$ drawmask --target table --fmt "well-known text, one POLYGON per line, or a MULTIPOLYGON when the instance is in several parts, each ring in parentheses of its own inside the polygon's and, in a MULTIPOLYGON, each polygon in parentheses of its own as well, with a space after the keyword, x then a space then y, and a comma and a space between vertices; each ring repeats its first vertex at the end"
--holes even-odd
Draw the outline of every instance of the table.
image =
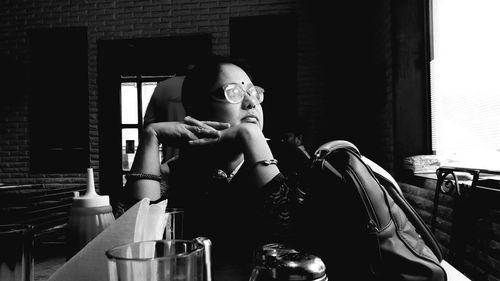
MULTIPOLYGON (((60 242, 53 243, 45 243, 37 246, 34 255, 34 281, 47 281, 54 272, 66 262, 64 244, 60 242)), ((252 265, 248 264, 247 265, 235 266, 234 265, 228 266, 213 265, 213 280, 222 281, 248 281, 251 271, 252 265)))
MULTIPOLYGON (((64 250, 64 244, 59 242, 60 243, 50 243, 39 245, 36 250, 34 256, 35 261, 34 276, 35 276, 34 281, 47 281, 50 276, 60 267, 66 262, 64 250)), ((215 265, 213 269, 214 280, 219 281, 248 281, 252 265, 233 266, 219 266, 215 265)), ((448 280, 461 281, 470 281, 470 279, 465 276, 446 261, 444 259, 441 263, 448 275, 448 280)))
POLYGON ((63 243, 45 243, 37 245, 34 252, 34 281, 44 281, 48 280, 51 275, 60 267, 66 262, 63 243))

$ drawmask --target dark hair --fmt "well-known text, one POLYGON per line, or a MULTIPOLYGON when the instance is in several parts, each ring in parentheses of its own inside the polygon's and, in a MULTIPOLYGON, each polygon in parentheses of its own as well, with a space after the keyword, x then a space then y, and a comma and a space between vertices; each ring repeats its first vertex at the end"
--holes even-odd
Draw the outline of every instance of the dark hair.
POLYGON ((245 69, 247 65, 243 60, 230 57, 214 55, 203 58, 194 64, 193 68, 188 71, 184 80, 182 88, 182 102, 187 115, 195 116, 201 118, 206 117, 207 112, 205 112, 207 107, 206 105, 210 98, 208 94, 210 90, 215 83, 221 71, 221 65, 228 63, 233 64, 245 69))

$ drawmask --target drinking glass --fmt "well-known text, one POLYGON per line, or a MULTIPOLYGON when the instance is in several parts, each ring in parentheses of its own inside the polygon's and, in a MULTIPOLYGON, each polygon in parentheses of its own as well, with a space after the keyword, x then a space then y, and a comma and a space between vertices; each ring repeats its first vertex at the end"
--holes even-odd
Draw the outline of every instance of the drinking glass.
POLYGON ((163 240, 175 240, 184 239, 183 234, 184 209, 180 208, 165 208, 166 220, 166 224, 165 231, 163 235, 163 240))
POLYGON ((22 224, 9 224, 5 225, 0 225, 0 281, 34 281, 34 275, 33 246, 34 242, 33 229, 32 225, 22 224))
POLYGON ((137 281, 141 280, 156 281, 201 281, 205 280, 205 259, 204 244, 195 240, 151 240, 131 243, 114 247, 106 251, 108 263, 108 281, 137 281))

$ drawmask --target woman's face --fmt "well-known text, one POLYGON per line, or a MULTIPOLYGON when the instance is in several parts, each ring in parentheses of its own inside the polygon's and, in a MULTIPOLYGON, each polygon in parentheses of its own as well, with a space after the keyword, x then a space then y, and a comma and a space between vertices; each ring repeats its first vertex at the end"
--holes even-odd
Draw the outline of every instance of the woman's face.
MULTIPOLYGON (((224 101, 219 101, 213 100, 210 104, 212 114, 209 118, 215 121, 230 123, 233 126, 246 122, 257 124, 262 131, 264 122, 262 106, 255 97, 245 94, 242 103, 231 103, 224 101)), ((217 81, 212 88, 211 91, 215 91, 228 84, 236 83, 241 86, 244 90, 248 90, 253 85, 247 74, 238 66, 231 64, 223 64, 217 81)))

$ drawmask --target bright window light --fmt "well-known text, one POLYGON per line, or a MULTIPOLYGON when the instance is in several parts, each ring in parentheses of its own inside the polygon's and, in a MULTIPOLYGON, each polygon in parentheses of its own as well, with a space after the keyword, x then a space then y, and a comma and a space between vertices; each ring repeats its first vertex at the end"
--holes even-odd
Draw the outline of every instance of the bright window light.
POLYGON ((433 149, 444 161, 444 165, 500 171, 500 16, 500 0, 434 0, 432 5, 433 31, 433 50, 434 54, 431 66, 432 139, 433 143, 433 149))

